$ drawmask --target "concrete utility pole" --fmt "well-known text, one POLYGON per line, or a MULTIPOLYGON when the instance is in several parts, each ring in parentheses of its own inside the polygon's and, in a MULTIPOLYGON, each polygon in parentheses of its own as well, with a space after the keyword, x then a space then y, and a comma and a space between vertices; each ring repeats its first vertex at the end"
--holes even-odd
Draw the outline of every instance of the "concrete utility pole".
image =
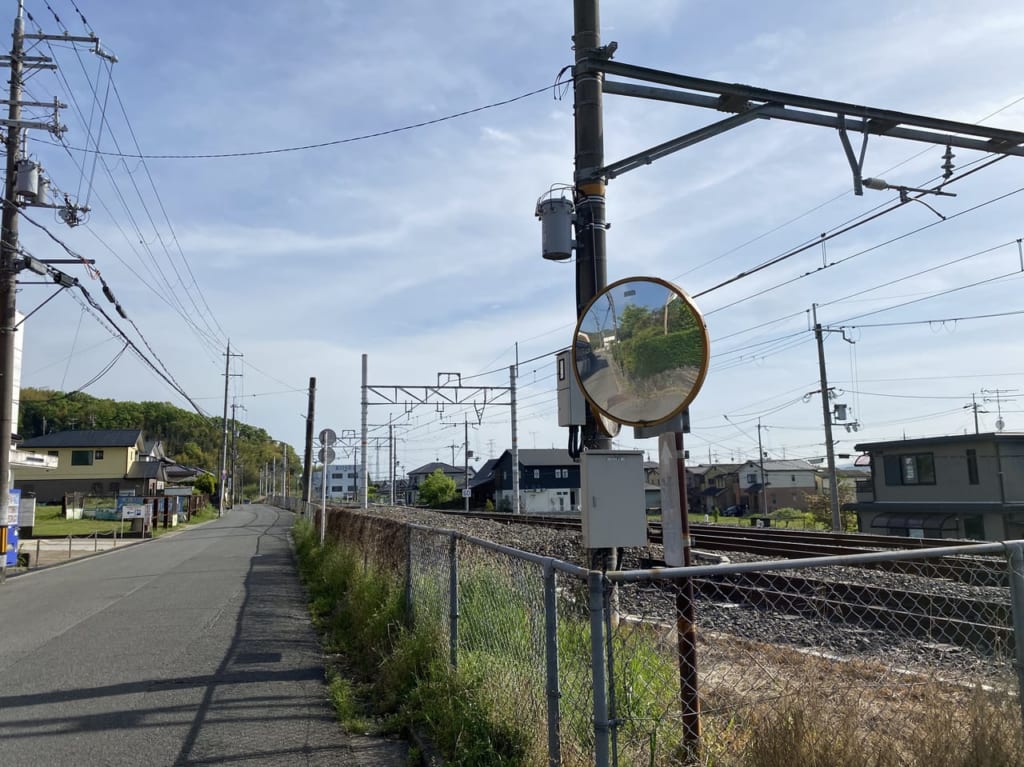
POLYGON ((282 498, 287 500, 288 461, 288 447, 286 443, 282 441, 281 443, 282 451, 282 498))
MULTIPOLYGON (((22 193, 24 204, 58 208, 61 219, 71 227, 81 222, 80 208, 68 202, 60 206, 48 205, 39 192, 45 186, 42 178, 25 189, 18 181, 19 164, 27 159, 19 156, 25 129, 42 129, 60 137, 66 129, 59 122, 57 110, 65 106, 56 100, 48 103, 22 101, 25 70, 56 69, 56 65, 46 56, 25 56, 25 40, 59 40, 66 44, 91 43, 95 54, 114 62, 116 58, 102 51, 97 36, 48 35, 41 33, 26 34, 24 30, 24 2, 18 0, 16 17, 13 26, 11 51, 7 61, 0 61, 0 66, 10 67, 8 109, 7 118, 0 123, 6 130, 4 141, 6 155, 3 208, 0 224, 0 467, 0 517, 6 517, 10 494, 12 435, 17 428, 13 404, 16 319, 16 276, 19 269, 18 195, 22 193), (21 106, 48 107, 55 111, 50 123, 22 120, 21 106)), ((51 274, 61 287, 73 286, 76 281, 66 275, 51 274)))
POLYGON ((360 504, 363 509, 368 508, 367 456, 368 434, 368 399, 367 395, 368 377, 368 355, 364 353, 361 358, 362 395, 361 408, 360 475, 357 486, 359 490, 360 504))
POLYGON ((224 515, 224 499, 226 491, 228 442, 228 418, 227 418, 231 359, 230 340, 228 340, 225 356, 224 391, 222 427, 222 438, 220 462, 218 476, 219 480, 218 491, 218 518, 224 515))
MULTIPOLYGON (((312 485, 312 468, 314 424, 316 389, 316 377, 310 377, 309 381, 308 404, 307 410, 302 483, 302 500, 306 505, 311 501, 312 485)), ((300 510, 300 514, 305 514, 305 506, 300 510)))
POLYGON ((231 435, 230 454, 231 458, 230 471, 231 483, 230 481, 232 505, 236 502, 237 498, 236 481, 235 482, 237 463, 237 439, 238 433, 236 412, 239 407, 239 404, 233 402, 231 406, 231 435))
POLYGON ((519 514, 521 510, 520 505, 520 471, 517 422, 516 395, 516 383, 517 369, 515 365, 509 367, 510 377, 511 457, 512 467, 512 491, 513 495, 512 514, 519 514))
MULTIPOLYGON (((15 342, 16 322, 16 256, 18 249, 18 213, 15 205, 17 164, 22 132, 20 127, 23 72, 23 44, 24 38, 23 3, 19 0, 18 13, 14 25, 10 58, 10 81, 7 131, 5 145, 7 155, 2 218, 2 231, 0 235, 0 343, 2 347, 2 363, 0 387, 0 523, 6 524, 11 478, 10 462, 13 434, 16 428, 13 418, 15 342)), ((6 552, 0 552, 1 564, 6 565, 6 552)))
POLYGON ((761 491, 761 500, 759 512, 763 515, 768 514, 766 489, 767 487, 767 481, 764 466, 764 453, 762 445, 761 433, 762 427, 759 419, 757 424, 758 434, 759 463, 760 469, 761 491))
POLYGON ((827 465, 827 476, 829 483, 829 491, 832 526, 834 531, 839 531, 843 529, 839 503, 839 492, 835 462, 834 444, 833 443, 831 413, 823 343, 823 330, 816 317, 816 305, 812 305, 815 338, 817 344, 820 380, 820 388, 824 428, 827 465))

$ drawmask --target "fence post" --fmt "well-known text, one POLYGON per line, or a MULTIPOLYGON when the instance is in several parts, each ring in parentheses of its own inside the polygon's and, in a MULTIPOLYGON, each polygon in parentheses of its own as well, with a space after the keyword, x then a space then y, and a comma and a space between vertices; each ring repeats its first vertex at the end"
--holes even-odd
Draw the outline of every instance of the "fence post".
POLYGON ((1015 665, 1018 683, 1018 703, 1021 708, 1022 719, 1024 719, 1024 544, 1023 543, 1005 544, 1008 562, 1008 576, 1009 582, 1015 645, 1015 665))
POLYGON ((548 743, 548 767, 557 767, 561 764, 560 741, 560 699, 558 642, 557 585, 555 569, 551 560, 546 560, 543 569, 545 617, 545 636, 547 707, 548 743))
POLYGON ((449 602, 450 606, 449 615, 450 663, 453 668, 457 668, 458 662, 458 621, 459 613, 458 590, 458 535, 453 533, 450 537, 449 552, 449 602))
POLYGON ((591 571, 588 576, 591 643, 591 666, 592 670, 594 733, 595 739, 595 767, 609 767, 609 725, 607 708, 603 634, 604 630, 604 601, 603 574, 598 571, 591 571))

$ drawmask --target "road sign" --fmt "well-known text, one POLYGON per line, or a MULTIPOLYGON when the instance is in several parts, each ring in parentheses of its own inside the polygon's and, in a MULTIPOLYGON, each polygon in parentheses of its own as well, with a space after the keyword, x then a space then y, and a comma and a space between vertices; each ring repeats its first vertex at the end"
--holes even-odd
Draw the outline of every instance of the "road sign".
POLYGON ((334 462, 336 457, 335 451, 330 447, 324 447, 319 450, 318 459, 323 464, 330 464, 334 462))
POLYGON ((319 435, 319 439, 322 445, 331 446, 335 444, 337 440, 336 432, 332 429, 326 428, 321 431, 319 435))
POLYGON ((462 497, 465 498, 470 498, 473 492, 469 489, 463 489, 462 492, 462 497))

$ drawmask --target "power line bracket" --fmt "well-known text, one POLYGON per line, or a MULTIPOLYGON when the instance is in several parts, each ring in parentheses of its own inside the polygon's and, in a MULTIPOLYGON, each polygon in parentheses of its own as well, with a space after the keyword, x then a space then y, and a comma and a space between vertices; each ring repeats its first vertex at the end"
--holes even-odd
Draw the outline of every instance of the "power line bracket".
POLYGON ((853 181, 854 195, 863 196, 862 171, 869 135, 867 128, 867 124, 865 120, 862 141, 859 157, 855 156, 845 123, 845 114, 838 114, 839 124, 838 130, 842 144, 853 174, 853 181))

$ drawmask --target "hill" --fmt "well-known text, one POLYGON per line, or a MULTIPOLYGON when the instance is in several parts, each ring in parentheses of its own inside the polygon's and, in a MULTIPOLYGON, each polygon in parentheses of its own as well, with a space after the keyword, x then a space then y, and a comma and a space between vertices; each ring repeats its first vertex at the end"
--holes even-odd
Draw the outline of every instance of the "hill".
MULTIPOLYGON (((146 439, 160 439, 168 456, 182 464, 203 468, 216 474, 219 469, 223 423, 220 417, 203 416, 167 403, 151 401, 137 402, 97 398, 81 392, 65 392, 27 387, 21 390, 18 434, 25 439, 59 431, 78 429, 111 429, 138 428, 143 430, 146 439)), ((247 494, 254 494, 258 487, 260 471, 276 458, 280 461, 280 444, 263 429, 238 421, 235 426, 236 471, 240 485, 247 494)), ((301 462, 291 447, 286 446, 290 475, 297 477, 301 472, 301 462)), ((229 464, 231 446, 229 421, 229 464)))

